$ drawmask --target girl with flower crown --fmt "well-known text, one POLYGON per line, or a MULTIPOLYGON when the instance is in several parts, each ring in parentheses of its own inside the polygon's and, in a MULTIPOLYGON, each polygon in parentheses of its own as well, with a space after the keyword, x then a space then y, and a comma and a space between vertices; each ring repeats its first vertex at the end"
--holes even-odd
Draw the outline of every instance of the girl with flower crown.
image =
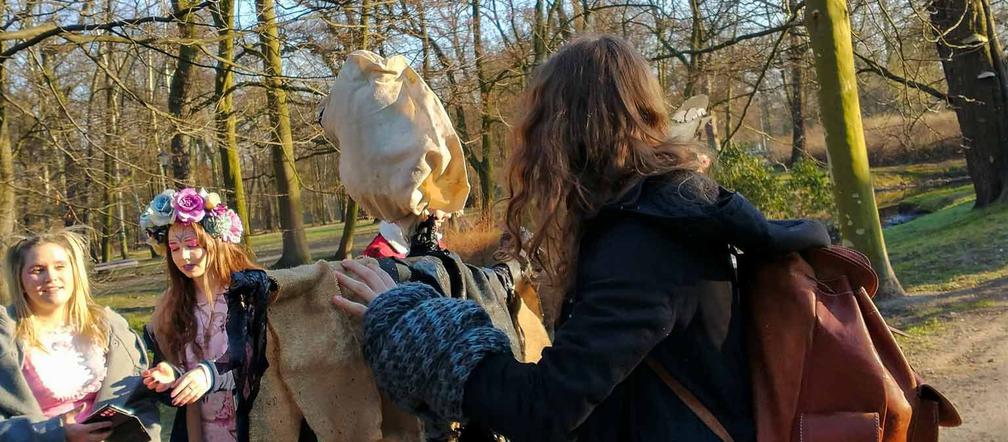
POLYGON ((160 440, 159 416, 155 398, 141 384, 139 372, 149 364, 142 340, 130 329, 126 320, 111 310, 96 304, 91 297, 86 269, 87 243, 83 235, 65 230, 26 238, 8 249, 6 255, 6 287, 12 304, 0 310, 0 441, 41 441, 160 440), (126 425, 113 428, 111 422, 96 422, 86 419, 107 404, 130 410, 144 424, 144 431, 126 425))
POLYGON ((239 245, 243 231, 241 221, 235 212, 223 205, 218 194, 188 188, 178 191, 168 190, 155 197, 141 217, 140 222, 157 249, 165 250, 168 287, 158 302, 145 334, 155 354, 155 365, 143 373, 145 386, 162 394, 171 405, 179 408, 172 429, 171 441, 223 441, 248 440, 248 414, 258 389, 258 382, 266 367, 265 354, 266 303, 277 286, 239 245))

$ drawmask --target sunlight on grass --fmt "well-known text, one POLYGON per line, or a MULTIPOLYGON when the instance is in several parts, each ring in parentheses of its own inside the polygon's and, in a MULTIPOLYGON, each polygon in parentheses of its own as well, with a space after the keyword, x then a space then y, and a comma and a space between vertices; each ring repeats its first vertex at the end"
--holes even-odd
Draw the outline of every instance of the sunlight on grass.
POLYGON ((950 290, 971 287, 992 280, 1008 276, 1008 229, 1004 228, 1008 220, 1008 207, 1003 206, 972 211, 973 199, 956 194, 962 189, 936 191, 945 195, 920 196, 924 199, 931 198, 932 203, 954 195, 948 207, 901 225, 888 228, 884 232, 891 262, 898 277, 906 289, 913 292, 950 290))
POLYGON ((972 184, 966 184, 964 185, 938 189, 909 197, 901 201, 900 204, 910 205, 924 211, 935 212, 953 206, 968 202, 972 204, 975 199, 974 189, 972 184))
POLYGON ((928 181, 961 177, 967 176, 966 164, 964 159, 957 159, 936 163, 925 163, 872 168, 872 177, 873 187, 877 189, 889 189, 910 186, 920 185, 928 181))

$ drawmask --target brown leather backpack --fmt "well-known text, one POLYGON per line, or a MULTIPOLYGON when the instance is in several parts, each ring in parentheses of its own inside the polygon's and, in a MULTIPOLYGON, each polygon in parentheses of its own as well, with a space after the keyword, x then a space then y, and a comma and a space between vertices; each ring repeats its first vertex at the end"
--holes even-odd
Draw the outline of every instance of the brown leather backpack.
POLYGON ((921 379, 911 368, 871 298, 878 288, 879 279, 865 256, 851 249, 834 246, 795 253, 771 262, 744 263, 741 288, 750 308, 748 337, 756 424, 759 441, 937 441, 939 426, 958 426, 962 421, 953 404, 921 379))
MULTIPOLYGON (((855 442, 938 441, 938 426, 958 426, 962 421, 953 404, 921 379, 909 365, 880 314, 871 300, 878 287, 879 281, 867 258, 854 250, 835 246, 810 250, 802 254, 793 253, 777 260, 743 259, 740 281, 743 297, 748 304, 747 330, 757 438, 761 442, 855 442)), ((715 416, 658 363, 648 358, 646 363, 722 441, 733 440, 715 416)))

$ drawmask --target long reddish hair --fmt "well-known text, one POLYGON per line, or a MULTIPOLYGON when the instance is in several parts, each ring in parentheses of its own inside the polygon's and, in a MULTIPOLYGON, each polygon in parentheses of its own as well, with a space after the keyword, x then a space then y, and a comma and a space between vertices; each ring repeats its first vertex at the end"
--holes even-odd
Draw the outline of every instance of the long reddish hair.
MULTIPOLYGON (((188 277, 177 267, 169 251, 165 253, 168 279, 168 287, 156 305, 152 317, 153 330, 166 359, 173 364, 181 364, 184 358, 186 345, 193 342, 196 346, 197 355, 201 356, 205 350, 197 340, 194 307, 196 303, 196 288, 192 279, 188 277)), ((219 240, 207 233, 199 223, 191 223, 199 243, 207 252, 207 271, 212 279, 218 281, 226 287, 230 285, 232 272, 250 269, 261 269, 240 246, 219 240)))
POLYGON ((512 150, 509 160, 507 179, 510 194, 505 221, 507 231, 514 240, 509 253, 516 257, 523 251, 546 277, 555 295, 543 302, 547 321, 552 322, 564 298, 556 293, 566 293, 573 279, 582 220, 591 216, 641 178, 682 169, 700 169, 691 144, 670 141, 668 137, 669 117, 663 101, 663 93, 646 60, 623 39, 606 35, 591 35, 576 39, 558 51, 538 69, 524 93, 520 118, 514 129, 512 150), (522 226, 528 220, 532 221, 531 238, 522 238, 522 226))

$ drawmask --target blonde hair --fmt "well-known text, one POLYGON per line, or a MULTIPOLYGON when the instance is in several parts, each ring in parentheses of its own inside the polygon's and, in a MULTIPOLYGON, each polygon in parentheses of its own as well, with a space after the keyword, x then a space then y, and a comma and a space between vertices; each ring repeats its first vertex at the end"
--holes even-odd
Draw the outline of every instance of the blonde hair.
MULTIPOLYGON (((155 306, 151 321, 151 325, 166 359, 172 363, 181 364, 184 358, 185 346, 190 343, 196 344, 197 356, 201 357, 204 350, 196 338, 196 322, 193 309, 196 303, 195 284, 175 265, 170 252, 165 253, 168 281, 168 287, 155 306)), ((207 233, 200 223, 190 223, 196 235, 199 244, 207 251, 207 271, 210 277, 218 281, 226 287, 230 286, 232 272, 250 269, 262 269, 249 256, 241 246, 220 240, 207 233)))
POLYGON ((89 280, 87 272, 88 241, 84 235, 75 231, 64 229, 54 232, 39 234, 25 238, 8 248, 5 255, 6 261, 5 269, 8 293, 13 305, 16 324, 15 336, 29 346, 42 347, 38 338, 36 321, 26 296, 21 277, 29 252, 36 247, 47 244, 53 244, 62 247, 69 256, 74 286, 73 290, 68 301, 65 305, 67 321, 74 332, 85 336, 100 348, 108 348, 108 326, 103 307, 95 302, 91 296, 89 280))

